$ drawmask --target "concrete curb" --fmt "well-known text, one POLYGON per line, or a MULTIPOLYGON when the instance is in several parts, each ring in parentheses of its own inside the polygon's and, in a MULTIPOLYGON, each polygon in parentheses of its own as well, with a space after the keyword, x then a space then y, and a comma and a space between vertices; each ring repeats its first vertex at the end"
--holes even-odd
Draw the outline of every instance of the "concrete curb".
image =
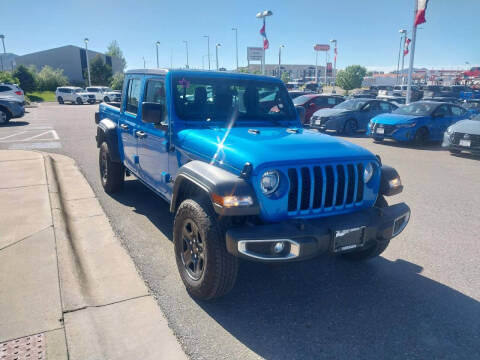
POLYGON ((108 220, 91 188, 72 159, 61 155, 43 153, 46 167, 48 188, 51 202, 54 228, 56 240, 61 296, 69 359, 130 359, 134 358, 151 359, 187 359, 153 298, 138 273, 131 259, 114 234, 108 220))

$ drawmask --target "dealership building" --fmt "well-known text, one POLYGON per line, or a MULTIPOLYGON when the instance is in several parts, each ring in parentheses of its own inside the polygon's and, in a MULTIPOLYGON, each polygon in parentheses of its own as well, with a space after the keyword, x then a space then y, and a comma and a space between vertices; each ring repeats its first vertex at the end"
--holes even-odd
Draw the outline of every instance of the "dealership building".
MULTIPOLYGON (((280 74, 284 73, 288 73, 291 80, 314 81, 315 79, 315 65, 289 64, 281 64, 279 73, 279 68, 278 64, 265 64, 265 75, 269 76, 280 77, 280 74)), ((257 73, 261 72, 261 64, 254 64, 250 63, 247 67, 242 68, 250 73, 257 73)), ((318 65, 318 81, 324 84, 325 76, 325 66, 318 65)), ((333 71, 330 67, 327 71, 327 83, 330 83, 333 79, 333 71)))
POLYGON ((64 74, 68 79, 71 84, 85 84, 85 75, 87 68, 87 52, 89 61, 90 61, 98 55, 103 59, 105 63, 111 66, 113 73, 123 71, 121 59, 91 50, 86 51, 85 49, 77 46, 69 45, 51 49, 32 53, 20 56, 16 56, 14 60, 16 67, 21 64, 26 66, 33 65, 40 71, 43 66, 47 65, 55 69, 62 69, 64 74))

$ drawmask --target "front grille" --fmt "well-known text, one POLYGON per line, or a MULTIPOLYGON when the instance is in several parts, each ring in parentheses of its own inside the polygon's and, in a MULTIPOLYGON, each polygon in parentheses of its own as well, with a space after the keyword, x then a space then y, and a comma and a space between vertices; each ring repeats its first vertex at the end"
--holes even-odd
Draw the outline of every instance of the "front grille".
POLYGON ((464 133, 459 133, 455 132, 453 135, 452 140, 451 140, 453 144, 458 145, 461 139, 465 139, 471 140, 471 147, 476 147, 480 146, 480 135, 468 134, 466 139, 465 137, 466 134, 464 133))
POLYGON ((95 95, 88 95, 88 97, 92 99, 95 98, 95 95))
POLYGON ((289 168, 287 172, 290 185, 288 197, 288 209, 289 215, 294 215, 300 213, 311 212, 315 213, 356 206, 363 201, 364 191, 363 175, 364 167, 362 163, 347 163, 345 164, 319 165, 317 166, 306 166, 298 168, 289 168))
POLYGON ((384 135, 389 136, 387 135, 392 135, 393 133, 396 129, 394 125, 391 125, 374 123, 374 127, 372 133, 376 133, 376 129, 379 128, 377 127, 384 128, 384 135))

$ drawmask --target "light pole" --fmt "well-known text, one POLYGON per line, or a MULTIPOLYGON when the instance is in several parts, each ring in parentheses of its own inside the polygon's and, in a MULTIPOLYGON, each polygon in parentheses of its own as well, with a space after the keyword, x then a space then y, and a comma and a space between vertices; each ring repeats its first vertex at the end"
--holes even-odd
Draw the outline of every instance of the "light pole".
POLYGON ((315 81, 318 85, 318 55, 319 51, 317 50, 315 50, 316 57, 315 62, 315 81))
POLYGON ((218 72, 219 68, 218 52, 218 49, 221 45, 222 44, 218 43, 216 45, 216 69, 218 72))
POLYGON ((159 56, 158 52, 160 43, 158 40, 156 43, 156 56, 157 68, 159 68, 159 56))
POLYGON ((209 36, 207 35, 202 36, 205 38, 207 38, 207 47, 208 63, 208 67, 209 71, 211 69, 210 58, 210 53, 209 40, 209 36))
POLYGON ((278 73, 279 78, 281 78, 281 49, 285 47, 286 46, 282 45, 279 48, 279 58, 278 73))
MULTIPOLYGON (((265 28, 266 18, 267 17, 273 15, 273 12, 269 10, 265 10, 256 14, 256 17, 259 18, 263 19, 263 24, 265 28)), ((262 68, 262 75, 265 75, 265 47, 263 43, 263 49, 262 68)))
POLYGON ((146 67, 146 62, 144 57, 142 57, 144 66, 144 70, 146 67))
MULTIPOLYGON (((5 36, 4 34, 0 34, 0 39, 2 40, 3 50, 4 56, 6 60, 6 53, 4 40, 5 36)), ((1 61, 2 72, 3 71, 4 71, 3 57, 0 57, 1 61)))
POLYGON ((189 69, 189 63, 188 48, 188 41, 184 40, 183 42, 185 43, 186 51, 186 69, 189 69))
MULTIPOLYGON (((403 29, 400 29, 399 32, 401 34, 400 41, 399 51, 398 56, 397 67, 397 71, 396 84, 398 84, 399 77, 400 63, 400 59, 402 52, 402 45, 404 45, 405 41, 404 36, 406 36, 407 30, 403 29)), ((403 65, 402 66, 402 73, 403 71, 403 65)), ((403 78, 403 73, 402 75, 402 80, 403 78)), ((402 63, 403 64, 403 60, 402 63)))
POLYGON ((334 44, 334 62, 333 79, 333 88, 332 93, 336 93, 335 87, 336 85, 336 69, 337 51, 337 40, 333 39, 329 41, 333 44, 334 44))
POLYGON ((87 38, 84 39, 85 44, 86 58, 87 65, 88 83, 90 87, 91 85, 91 79, 89 65, 88 49, 88 45, 89 39, 87 38))
POLYGON ((238 29, 236 28, 232 28, 232 31, 235 31, 235 36, 236 52, 236 70, 238 71, 239 64, 238 63, 238 29))

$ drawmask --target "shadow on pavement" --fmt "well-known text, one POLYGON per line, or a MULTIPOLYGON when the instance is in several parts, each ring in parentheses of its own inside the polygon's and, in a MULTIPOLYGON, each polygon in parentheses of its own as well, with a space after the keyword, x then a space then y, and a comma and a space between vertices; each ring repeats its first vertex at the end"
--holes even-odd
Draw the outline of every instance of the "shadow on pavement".
POLYGON ((2 127, 10 127, 25 126, 31 124, 27 121, 17 121, 13 119, 12 119, 6 124, 2 125, 2 127))
MULTIPOLYGON (((323 256, 309 261, 276 265, 269 265, 242 261, 236 285, 228 295, 211 303, 197 302, 198 306, 235 338, 261 357, 268 359, 406 359, 423 359, 446 358, 469 359, 480 358, 480 303, 473 299, 447 286, 423 276, 421 267, 400 259, 393 261, 380 257, 367 262, 350 262, 337 257, 323 256)), ((112 196, 118 201, 145 216, 164 234, 171 240, 173 219, 167 204, 136 179, 125 182, 125 192, 112 196)), ((216 336, 213 332, 202 336, 216 336)))
POLYGON ((388 359, 401 358, 478 358, 480 354, 480 303, 450 288, 420 275, 423 268, 402 260, 390 261, 382 257, 363 263, 351 263, 338 258, 325 256, 310 261, 273 266, 251 263, 242 263, 236 286, 228 296, 210 304, 198 303, 204 310, 231 334, 257 354, 267 359, 309 359, 330 358, 335 359, 380 358, 388 359))

